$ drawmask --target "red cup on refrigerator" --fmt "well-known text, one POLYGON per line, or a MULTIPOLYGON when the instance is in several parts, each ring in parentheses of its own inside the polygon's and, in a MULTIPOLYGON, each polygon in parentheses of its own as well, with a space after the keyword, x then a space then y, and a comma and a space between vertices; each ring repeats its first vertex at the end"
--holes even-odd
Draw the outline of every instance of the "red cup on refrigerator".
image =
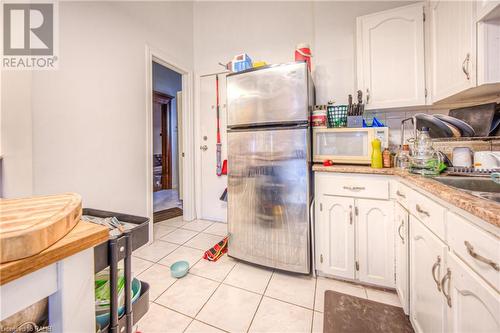
POLYGON ((295 61, 306 61, 309 69, 311 72, 311 61, 312 53, 311 55, 310 45, 305 43, 302 43, 297 45, 295 52, 295 61))

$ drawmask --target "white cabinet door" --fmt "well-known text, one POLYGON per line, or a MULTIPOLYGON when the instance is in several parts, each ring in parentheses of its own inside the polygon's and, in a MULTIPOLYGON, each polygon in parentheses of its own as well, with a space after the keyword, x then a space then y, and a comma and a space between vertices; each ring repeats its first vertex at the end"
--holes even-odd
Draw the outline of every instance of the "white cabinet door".
POLYGON ((394 270, 394 202, 388 201, 368 199, 358 199, 356 203, 358 211, 357 222, 357 234, 359 265, 359 281, 375 284, 380 286, 395 287, 394 270))
POLYGON ((450 332, 500 332, 500 294, 488 285, 475 273, 469 268, 455 255, 451 254, 447 260, 450 271, 449 279, 446 279, 443 284, 444 295, 449 295, 450 304, 448 311, 450 325, 448 327, 450 332))
POLYGON ((354 224, 354 199, 350 198, 321 195, 319 202, 319 218, 316 222, 316 228, 319 232, 316 235, 317 241, 317 264, 318 268, 322 273, 350 279, 355 279, 354 224))
POLYGON ((425 105, 426 101, 425 90, 424 34, 423 11, 423 3, 411 5, 360 17, 357 20, 357 39, 358 87, 367 96, 366 109, 372 109, 421 105, 425 105))
POLYGON ((445 332, 446 305, 440 290, 440 282, 445 270, 445 266, 446 245, 428 229, 416 218, 410 214, 410 319, 414 328, 417 333, 425 333, 430 332, 434 333, 445 332))
POLYGON ((432 101, 436 102, 450 96, 472 87, 476 85, 476 44, 475 32, 476 34, 474 15, 476 4, 472 1, 431 1, 429 4, 429 18, 430 40, 432 101))
POLYGON ((408 224, 409 212, 398 203, 396 203, 395 212, 395 222, 394 226, 395 244, 395 259, 396 281, 396 289, 405 313, 408 314, 409 308, 409 297, 408 293, 409 291, 408 287, 409 281, 409 259, 408 224))

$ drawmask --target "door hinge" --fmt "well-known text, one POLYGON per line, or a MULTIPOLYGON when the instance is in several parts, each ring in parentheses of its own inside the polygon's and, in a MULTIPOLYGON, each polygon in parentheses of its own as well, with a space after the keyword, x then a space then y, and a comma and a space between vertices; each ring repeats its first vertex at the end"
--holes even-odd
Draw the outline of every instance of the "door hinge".
POLYGON ((359 271, 359 263, 357 260, 355 263, 356 270, 359 271))
POLYGON ((320 263, 323 263, 323 256, 321 253, 320 258, 320 263))
POLYGON ((359 210, 357 206, 355 208, 355 215, 358 216, 359 214, 359 210))
POLYGON ((425 97, 429 96, 428 95, 428 91, 426 87, 424 91, 425 97))
POLYGON ((323 211, 323 206, 321 202, 320 205, 320 211, 323 211))
POLYGON ((424 11, 423 13, 423 20, 425 23, 426 19, 426 15, 424 11))

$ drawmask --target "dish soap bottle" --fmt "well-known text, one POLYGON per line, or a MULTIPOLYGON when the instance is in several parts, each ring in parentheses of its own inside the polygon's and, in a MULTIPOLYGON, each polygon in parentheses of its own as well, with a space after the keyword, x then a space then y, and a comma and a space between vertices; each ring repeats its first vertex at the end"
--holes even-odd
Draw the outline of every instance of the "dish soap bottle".
POLYGON ((375 139, 371 142, 372 146, 371 165, 372 168, 383 168, 383 163, 381 147, 381 142, 379 139, 375 139))

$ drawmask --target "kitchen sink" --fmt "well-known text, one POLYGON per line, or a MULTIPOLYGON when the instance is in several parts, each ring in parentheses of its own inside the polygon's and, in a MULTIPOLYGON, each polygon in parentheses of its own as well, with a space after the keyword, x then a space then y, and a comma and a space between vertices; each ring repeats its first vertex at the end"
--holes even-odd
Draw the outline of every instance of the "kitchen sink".
POLYGON ((469 177, 458 177, 447 176, 443 177, 436 177, 433 179, 441 183, 467 192, 478 197, 499 202, 500 202, 500 184, 496 183, 489 178, 469 177))

